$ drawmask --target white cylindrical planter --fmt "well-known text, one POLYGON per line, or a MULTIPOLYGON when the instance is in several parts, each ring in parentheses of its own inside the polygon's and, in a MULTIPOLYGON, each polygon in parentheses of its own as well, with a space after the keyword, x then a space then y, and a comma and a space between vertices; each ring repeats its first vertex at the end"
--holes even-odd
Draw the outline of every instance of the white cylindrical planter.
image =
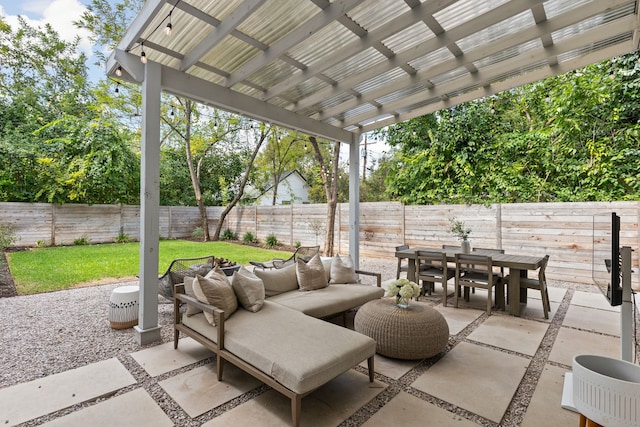
POLYGON ((640 425, 640 367, 630 362, 597 355, 576 355, 573 360, 573 392, 574 406, 579 412, 590 420, 607 427, 624 426, 632 427, 640 425))
POLYGON ((470 241, 466 239, 463 239, 461 242, 461 249, 462 253, 467 254, 471 253, 471 248, 470 241))
POLYGON ((131 328, 138 324, 139 304, 139 286, 132 285, 119 287, 113 290, 110 297, 109 308, 109 320, 110 324, 113 329, 124 329, 131 328))

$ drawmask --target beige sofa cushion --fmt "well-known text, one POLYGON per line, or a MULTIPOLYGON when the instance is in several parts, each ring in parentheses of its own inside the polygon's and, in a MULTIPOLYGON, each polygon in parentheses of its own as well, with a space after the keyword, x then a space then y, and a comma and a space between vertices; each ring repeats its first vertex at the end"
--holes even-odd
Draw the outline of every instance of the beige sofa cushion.
POLYGON ((289 292, 280 294, 270 298, 268 300, 296 310, 313 317, 320 318, 328 317, 362 305, 369 301, 381 298, 384 294, 384 289, 375 286, 356 284, 333 284, 324 288, 307 292, 289 292))
POLYGON ((253 273, 263 281, 265 290, 266 297, 270 297, 285 292, 298 289, 298 285, 296 277, 296 264, 292 264, 280 269, 264 269, 256 268, 253 273))
POLYGON ((231 285, 236 295, 241 306, 248 311, 255 312, 259 311, 263 304, 265 299, 265 289, 262 280, 256 276, 244 267, 240 267, 240 269, 233 274, 231 281, 231 285))
MULTIPOLYGON (((197 298, 193 290, 193 282, 195 279, 195 277, 186 276, 184 279, 184 284, 185 294, 189 296, 197 299, 197 298)), ((186 315, 191 316, 202 312, 202 310, 194 306, 187 304, 186 307, 186 315)))
POLYGON ((355 272, 354 264, 350 256, 350 255, 342 259, 337 253, 332 260, 329 283, 334 284, 349 284, 358 282, 358 278, 355 272))
MULTIPOLYGON (((267 374, 294 392, 303 393, 313 390, 355 366, 375 354, 375 341, 368 337, 348 329, 300 313, 267 300, 257 315, 244 310, 238 310, 229 320, 225 321, 225 349, 267 374)), ((217 328, 207 324, 202 313, 191 317, 183 316, 184 324, 216 342, 217 328)), ((306 294, 298 292, 294 294, 306 294)))
MULTIPOLYGON (((236 296, 226 276, 220 269, 216 268, 217 271, 211 271, 205 278, 197 274, 193 284, 193 289, 197 299, 202 302, 212 305, 217 308, 224 311, 225 320, 229 318, 237 309, 238 305, 236 296)), ((217 321, 211 313, 204 313, 207 320, 211 325, 215 325, 217 321)))
POLYGON ((296 263, 296 275, 300 291, 309 291, 323 288, 328 286, 324 267, 319 255, 315 254, 306 264, 302 259, 298 259, 296 263))

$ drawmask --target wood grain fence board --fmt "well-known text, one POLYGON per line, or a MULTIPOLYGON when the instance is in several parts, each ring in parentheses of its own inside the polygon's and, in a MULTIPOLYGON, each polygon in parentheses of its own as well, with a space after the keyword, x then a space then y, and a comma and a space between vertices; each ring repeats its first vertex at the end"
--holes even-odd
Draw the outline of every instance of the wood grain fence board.
POLYGON ((121 208, 121 228, 124 233, 130 238, 136 240, 140 240, 140 206, 132 206, 122 205, 121 208))
POLYGON ((22 203, 18 202, 12 203, 2 202, 0 205, 0 223, 13 225, 14 231, 20 239, 14 244, 17 246, 35 246, 38 241, 42 241, 49 245, 52 233, 52 217, 53 205, 41 203, 22 203))
MULTIPOLYGON (((640 220, 640 202, 630 202, 578 203, 528 203, 501 205, 449 205, 407 206, 396 202, 362 203, 360 207, 360 254, 364 257, 392 258, 396 245, 405 242, 412 246, 440 248, 443 244, 460 245, 459 241, 450 231, 450 218, 461 220, 473 230, 470 236, 472 247, 502 247, 508 253, 521 254, 550 255, 548 274, 550 279, 591 283, 592 263, 594 255, 593 216, 597 215, 605 222, 595 239, 596 244, 606 247, 609 215, 613 210, 621 216, 621 245, 633 247, 633 281, 637 288, 639 283, 640 237, 638 224, 640 220)), ((85 232, 92 241, 112 241, 121 230, 134 239, 139 239, 140 215, 139 206, 83 205, 58 205, 19 203, 0 203, 0 221, 13 224, 21 238, 17 245, 33 245, 40 240, 49 242, 53 232, 57 244, 69 244, 85 232)), ((237 206, 229 214, 224 228, 229 227, 240 237, 249 230, 262 241, 272 232, 282 243, 324 244, 324 230, 326 218, 326 205, 322 204, 285 206, 237 206), (311 223, 319 223, 323 229, 317 236, 311 223)), ((174 238, 189 237, 197 226, 201 226, 197 207, 160 207, 160 236, 174 238)), ((349 250, 349 204, 339 203, 336 217, 335 250, 344 254, 349 250)), ((214 223, 223 208, 219 207, 207 207, 209 217, 214 223)), ((596 248, 596 257, 601 256, 601 248, 596 248)))
POLYGON ((177 207, 171 207, 171 227, 170 231, 172 238, 186 238, 191 237, 195 229, 202 226, 202 221, 197 207, 185 207, 179 206, 177 207))
POLYGON ((73 244, 74 240, 80 237, 86 236, 90 242, 94 243, 105 242, 113 242, 120 232, 120 207, 117 205, 95 205, 73 204, 66 204, 64 205, 57 205, 55 211, 55 225, 56 243, 64 245, 73 244))

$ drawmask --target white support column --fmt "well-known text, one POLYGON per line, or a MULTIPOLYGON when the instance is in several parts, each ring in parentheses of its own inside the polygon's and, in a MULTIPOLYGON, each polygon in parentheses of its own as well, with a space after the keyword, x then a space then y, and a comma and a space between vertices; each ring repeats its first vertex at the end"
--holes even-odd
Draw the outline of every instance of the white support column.
POLYGON ((161 329, 158 323, 158 296, 159 208, 160 131, 161 91, 161 67, 158 63, 148 62, 145 67, 142 88, 143 99, 142 106, 141 176, 140 247, 140 273, 139 324, 134 327, 136 340, 141 346, 161 339, 161 329))
POLYGON ((360 211, 359 206, 359 181, 360 165, 359 158, 360 154, 359 149, 359 143, 355 140, 350 144, 349 151, 350 158, 349 179, 349 253, 353 260, 356 269, 359 269, 359 215, 360 211))

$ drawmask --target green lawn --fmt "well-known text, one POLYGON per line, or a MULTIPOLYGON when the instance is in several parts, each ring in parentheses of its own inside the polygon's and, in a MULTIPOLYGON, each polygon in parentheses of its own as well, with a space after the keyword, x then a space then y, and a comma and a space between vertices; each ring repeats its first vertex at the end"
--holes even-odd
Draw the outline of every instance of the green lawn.
MULTIPOLYGON (((79 284, 111 278, 115 279, 131 277, 139 274, 139 243, 130 243, 126 244, 111 244, 42 248, 35 248, 27 251, 8 253, 9 265, 18 293, 22 295, 72 288, 79 284)), ((263 261, 278 257, 288 257, 292 253, 276 251, 224 242, 194 242, 179 240, 160 241, 159 260, 159 274, 164 273, 174 258, 188 258, 209 255, 223 257, 241 264, 247 264, 251 260, 263 261)))

